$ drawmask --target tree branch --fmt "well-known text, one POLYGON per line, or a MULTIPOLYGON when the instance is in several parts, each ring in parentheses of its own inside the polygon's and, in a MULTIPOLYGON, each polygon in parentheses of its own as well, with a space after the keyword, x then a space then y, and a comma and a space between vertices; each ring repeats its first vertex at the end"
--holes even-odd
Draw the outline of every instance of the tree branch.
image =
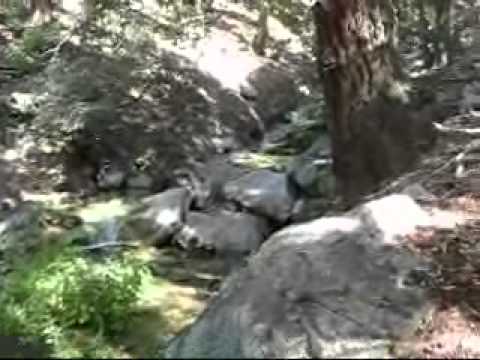
POLYGON ((475 128, 471 129, 465 128, 453 128, 445 126, 439 123, 434 123, 435 129, 441 133, 448 134, 468 135, 473 136, 480 136, 480 128, 475 128))
POLYGON ((103 243, 98 244, 83 246, 81 249, 85 251, 89 251, 101 249, 109 247, 123 247, 138 248, 141 246, 137 243, 127 242, 105 242, 103 243))

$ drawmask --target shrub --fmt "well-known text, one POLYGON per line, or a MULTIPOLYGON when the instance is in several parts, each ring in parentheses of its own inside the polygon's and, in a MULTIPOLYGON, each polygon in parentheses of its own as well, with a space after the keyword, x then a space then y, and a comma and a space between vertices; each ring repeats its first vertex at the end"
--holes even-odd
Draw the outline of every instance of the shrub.
POLYGON ((60 31, 60 27, 54 24, 27 29, 23 32, 21 37, 12 42, 8 47, 6 53, 6 58, 9 66, 11 66, 23 73, 29 73, 37 69, 41 65, 43 60, 42 55, 58 41, 60 31))
MULTIPOLYGON (((111 336, 122 330, 138 299, 145 269, 140 263, 125 256, 102 261, 86 257, 74 249, 50 250, 40 252, 27 261, 23 261, 16 266, 16 270, 7 277, 3 291, 0 296, 0 331, 12 335, 40 337, 52 346, 54 353, 64 356, 76 356, 70 343, 73 330, 84 330, 97 335, 96 342, 104 336, 111 336)), ((85 356, 89 354, 83 353, 76 355, 85 356)))

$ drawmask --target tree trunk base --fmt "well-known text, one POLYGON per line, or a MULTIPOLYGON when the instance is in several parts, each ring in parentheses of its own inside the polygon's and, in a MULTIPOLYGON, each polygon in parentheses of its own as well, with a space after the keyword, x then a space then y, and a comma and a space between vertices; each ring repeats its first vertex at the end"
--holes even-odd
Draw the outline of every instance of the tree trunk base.
POLYGON ((334 169, 338 186, 337 190, 346 205, 353 205, 364 196, 376 190, 381 183, 411 169, 423 154, 433 146, 436 138, 436 133, 429 110, 417 111, 403 104, 379 97, 353 115, 349 123, 350 136, 346 139, 339 136, 333 141, 334 169))

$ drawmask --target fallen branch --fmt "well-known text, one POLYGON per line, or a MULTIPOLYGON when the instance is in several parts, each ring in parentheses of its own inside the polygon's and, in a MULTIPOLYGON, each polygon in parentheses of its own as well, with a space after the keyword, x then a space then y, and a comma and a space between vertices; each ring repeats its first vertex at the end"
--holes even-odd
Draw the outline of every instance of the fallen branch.
POLYGON ((70 29, 66 35, 61 39, 57 45, 47 50, 40 55, 41 58, 45 58, 51 54, 53 59, 60 51, 65 44, 70 41, 70 40, 73 36, 77 30, 84 26, 84 22, 78 21, 70 28, 70 29))
POLYGON ((473 136, 480 136, 480 128, 475 128, 471 129, 465 128, 453 128, 445 126, 439 123, 434 123, 435 129, 441 133, 448 134, 470 135, 473 136))
POLYGON ((70 31, 55 47, 49 49, 43 53, 42 52, 41 57, 46 57, 52 54, 52 57, 55 57, 60 51, 63 46, 70 40, 74 33, 74 31, 70 31))
POLYGON ((466 158, 466 155, 472 151, 480 148, 480 142, 478 141, 472 141, 466 146, 465 150, 459 153, 449 160, 444 164, 440 167, 436 169, 432 172, 430 177, 436 175, 441 172, 442 172, 447 169, 451 166, 455 164, 457 164, 457 175, 458 175, 463 171, 458 169, 463 166, 464 159, 466 158))
POLYGON ((137 243, 127 242, 105 242, 103 243, 85 246, 81 247, 81 250, 88 251, 96 250, 111 247, 123 247, 138 248, 141 246, 137 243))

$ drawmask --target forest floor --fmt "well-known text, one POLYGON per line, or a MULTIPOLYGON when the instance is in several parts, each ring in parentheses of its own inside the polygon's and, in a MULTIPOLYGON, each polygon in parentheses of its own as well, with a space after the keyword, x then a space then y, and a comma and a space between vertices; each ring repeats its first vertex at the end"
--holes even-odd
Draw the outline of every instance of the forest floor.
POLYGON ((446 120, 443 125, 452 129, 462 127, 462 131, 443 133, 435 150, 426 157, 417 169, 397 180, 389 191, 393 191, 398 186, 420 185, 429 195, 422 206, 437 218, 441 227, 420 229, 406 239, 405 246, 425 259, 431 265, 428 286, 433 304, 433 308, 415 334, 399 343, 398 352, 404 356, 426 358, 478 358, 480 354, 480 213, 480 184, 479 159, 480 143, 473 135, 478 124, 478 118, 472 115, 456 116, 446 120))

